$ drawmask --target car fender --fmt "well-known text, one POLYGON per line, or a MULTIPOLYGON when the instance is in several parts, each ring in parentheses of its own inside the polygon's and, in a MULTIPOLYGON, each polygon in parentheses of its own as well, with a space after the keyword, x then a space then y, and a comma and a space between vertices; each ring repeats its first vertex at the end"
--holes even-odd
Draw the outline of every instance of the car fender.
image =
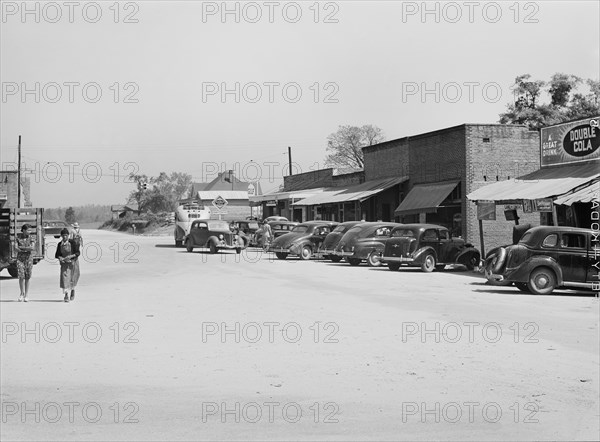
POLYGON ((218 246, 219 242, 220 242, 217 236, 211 236, 207 239, 206 246, 206 247, 210 247, 211 244, 213 244, 216 246, 218 246))
POLYGON ((415 264, 421 264, 421 263, 425 256, 429 254, 430 253, 432 253, 437 263, 437 255, 434 248, 429 246, 425 247, 423 247, 414 252, 412 256, 415 262, 415 264))
POLYGON ((303 239, 296 241, 294 241, 292 245, 290 247, 290 251, 294 250, 293 251, 292 253, 299 253, 302 249, 305 246, 309 246, 313 252, 316 250, 315 246, 312 241, 308 238, 303 238, 303 239))
POLYGON ((534 269, 540 267, 547 267, 553 270, 557 279, 557 286, 563 286, 563 276, 561 267, 558 264, 553 258, 546 256, 533 256, 518 267, 507 276, 507 279, 514 282, 528 282, 529 276, 534 269))

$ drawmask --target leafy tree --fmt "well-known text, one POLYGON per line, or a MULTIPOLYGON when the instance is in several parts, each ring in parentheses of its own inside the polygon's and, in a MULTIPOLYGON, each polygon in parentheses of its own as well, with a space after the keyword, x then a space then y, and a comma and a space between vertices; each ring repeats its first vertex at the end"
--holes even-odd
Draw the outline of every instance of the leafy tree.
POLYGON ((501 114, 499 122, 505 124, 523 124, 535 129, 572 120, 597 116, 600 112, 600 82, 590 79, 585 82, 591 91, 586 95, 578 91, 578 87, 583 83, 582 79, 574 75, 555 73, 549 81, 531 80, 531 75, 526 74, 516 77, 513 89, 515 96, 515 101, 507 106, 507 111, 501 114), (551 102, 547 103, 541 103, 541 94, 546 90, 551 102))
POLYGON ((383 132, 379 127, 371 125, 364 125, 361 127, 345 125, 347 126, 339 126, 337 132, 330 134, 327 138, 328 143, 327 148, 328 155, 325 160, 325 164, 332 167, 349 167, 355 169, 362 169, 364 166, 364 158, 362 150, 363 147, 377 144, 385 140, 383 132))
POLYGON ((70 224, 74 223, 76 221, 75 210, 72 208, 74 207, 70 207, 66 209, 65 214, 65 221, 70 224))
POLYGON ((169 175, 162 171, 157 177, 149 177, 146 175, 137 175, 131 174, 130 178, 136 185, 136 189, 131 192, 128 199, 129 202, 137 202, 139 210, 152 212, 173 211, 176 207, 177 201, 183 197, 192 183, 192 176, 185 173, 174 172, 169 175))

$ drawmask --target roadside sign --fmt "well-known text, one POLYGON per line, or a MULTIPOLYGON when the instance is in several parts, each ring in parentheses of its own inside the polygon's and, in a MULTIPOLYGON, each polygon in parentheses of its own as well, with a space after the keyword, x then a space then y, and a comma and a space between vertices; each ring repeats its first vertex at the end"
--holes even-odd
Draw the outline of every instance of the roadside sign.
POLYGON ((225 207, 228 205, 228 201, 219 195, 212 201, 212 205, 220 211, 225 207))
POLYGON ((550 198, 544 198, 542 199, 536 199, 535 201, 535 205, 536 211, 541 212, 552 212, 553 200, 550 198))
POLYGON ((477 214, 478 220, 496 220, 496 205, 494 201, 478 201, 477 206, 477 214))
POLYGON ((256 192, 256 188, 255 187, 251 182, 248 186, 248 196, 254 196, 256 192))

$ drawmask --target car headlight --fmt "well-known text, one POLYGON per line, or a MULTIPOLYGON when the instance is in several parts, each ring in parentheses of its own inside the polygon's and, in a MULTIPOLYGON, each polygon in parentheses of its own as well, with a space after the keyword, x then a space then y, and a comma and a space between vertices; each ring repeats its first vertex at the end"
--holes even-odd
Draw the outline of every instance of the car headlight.
POLYGON ((223 234, 220 234, 219 237, 220 240, 223 240, 224 238, 223 234))

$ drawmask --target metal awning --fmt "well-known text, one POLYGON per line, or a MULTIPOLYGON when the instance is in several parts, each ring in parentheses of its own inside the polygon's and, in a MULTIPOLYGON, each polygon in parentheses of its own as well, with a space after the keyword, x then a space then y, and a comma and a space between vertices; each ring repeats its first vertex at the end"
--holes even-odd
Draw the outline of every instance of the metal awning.
POLYGON ((530 200, 555 197, 564 194, 593 180, 600 177, 600 163, 596 161, 590 164, 544 168, 527 175, 515 179, 498 182, 485 186, 468 194, 467 198, 471 200, 512 201, 526 199, 530 200))
POLYGON ((410 191, 406 197, 395 210, 394 215, 407 215, 421 213, 436 212, 441 203, 443 202, 459 183, 458 181, 427 184, 415 185, 410 191))
POLYGON ((588 185, 573 192, 566 195, 559 196, 554 202, 555 204, 560 205, 565 205, 570 206, 574 203, 587 203, 593 200, 600 200, 600 181, 596 180, 588 185))
POLYGON ((259 204, 266 201, 278 200, 297 199, 306 198, 323 192, 326 188, 316 188, 312 189, 309 189, 297 191, 280 192, 276 192, 272 193, 249 197, 250 202, 259 204))
POLYGON ((408 177, 395 177, 376 180, 370 180, 363 183, 346 188, 331 188, 321 194, 305 199, 294 204, 295 205, 309 206, 325 204, 340 203, 355 201, 363 201, 378 193, 382 192, 400 183, 408 180, 408 177))

